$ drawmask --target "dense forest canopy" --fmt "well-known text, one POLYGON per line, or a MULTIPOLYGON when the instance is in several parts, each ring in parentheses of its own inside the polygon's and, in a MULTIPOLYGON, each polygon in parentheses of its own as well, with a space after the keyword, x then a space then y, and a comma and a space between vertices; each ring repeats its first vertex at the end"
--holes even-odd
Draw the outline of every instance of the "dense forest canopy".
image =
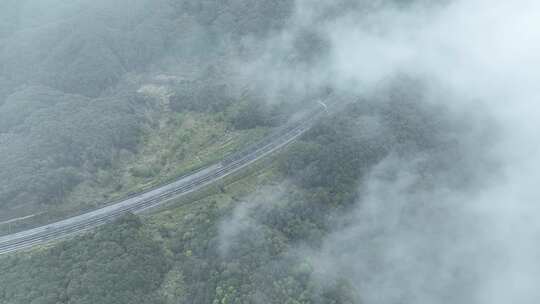
MULTIPOLYGON (((292 10, 292 1, 202 1, 198 2, 161 0, 115 1, 2 1, 0 9, 0 140, 0 179, 4 181, 0 187, 0 210, 19 209, 23 212, 6 212, 4 217, 48 210, 47 206, 67 203, 65 197, 83 180, 95 179, 98 171, 111 167, 115 161, 130 153, 136 153, 143 135, 150 122, 148 112, 155 119, 159 101, 140 94, 139 87, 159 73, 169 74, 180 68, 181 78, 173 78, 173 92, 170 108, 175 111, 223 112, 232 101, 242 99, 243 89, 231 79, 235 75, 227 65, 227 60, 233 60, 238 52, 238 41, 248 35, 264 35, 282 26, 292 10)), ((231 120, 237 128, 252 128, 258 125, 245 118, 231 120)), ((245 105, 253 109, 251 98, 245 105)), ((257 121, 267 119, 253 117, 257 121)))
POLYGON ((2 235, 79 213, 157 185, 204 166, 253 143, 294 118, 307 107, 328 105, 328 111, 309 131, 285 149, 231 178, 171 203, 168 208, 140 216, 130 214, 112 224, 62 242, 24 252, 0 257, 0 304, 121 303, 173 304, 180 303, 392 304, 397 303, 539 303, 537 238, 540 234, 537 181, 539 169, 538 92, 539 5, 536 1, 428 0, 277 0, 0 0, 0 231, 2 235))

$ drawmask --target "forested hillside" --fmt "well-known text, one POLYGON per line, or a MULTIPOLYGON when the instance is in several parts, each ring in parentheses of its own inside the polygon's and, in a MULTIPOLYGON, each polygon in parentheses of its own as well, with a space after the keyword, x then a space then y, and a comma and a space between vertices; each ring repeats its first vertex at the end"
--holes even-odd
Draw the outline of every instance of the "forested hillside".
MULTIPOLYGON (((266 111, 265 101, 245 84, 234 80, 236 72, 229 65, 241 52, 241 38, 253 35, 261 37, 282 27, 292 10, 292 1, 267 2, 263 1, 148 1, 30 1, 1 1, 0 8, 0 178, 0 222, 11 218, 38 215, 31 221, 44 222, 80 209, 86 209, 193 169, 263 134, 265 128, 284 122, 279 113, 264 118, 256 112, 266 111), (198 149, 215 150, 214 155, 200 156, 198 149), (150 159, 151 150, 161 155, 161 159, 150 159), (167 147, 151 149, 150 144, 167 147)), ((29 223, 14 223, 22 227, 29 223)))
POLYGON ((456 72, 468 60, 449 66, 465 47, 452 49, 438 37, 460 39, 447 19, 462 19, 437 11, 451 1, 395 0, 382 1, 218 0, 0 0, 0 235, 14 232, 93 209, 203 167, 253 143, 296 117, 300 111, 316 105, 327 110, 311 129, 286 148, 236 174, 142 216, 130 214, 110 224, 63 241, 0 257, 0 304, 117 304, 122 303, 279 304, 493 303, 479 300, 472 283, 497 282, 503 276, 483 280, 477 265, 490 269, 509 260, 503 253, 496 264, 475 252, 476 241, 467 237, 475 232, 489 258, 511 225, 529 218, 524 216, 502 228, 480 216, 486 206, 520 187, 482 194, 480 190, 494 186, 505 163, 496 157, 512 149, 501 144, 503 152, 492 150, 500 135, 491 113, 472 101, 476 90, 452 91, 463 85, 481 64, 463 74, 456 72), (486 227, 499 227, 503 234, 485 237, 486 227), (444 60, 433 75, 431 63, 444 60))
POLYGON ((422 95, 414 93, 415 83, 405 80, 393 86, 391 94, 383 93, 372 101, 358 101, 325 118, 300 141, 270 162, 231 184, 211 190, 206 197, 187 204, 183 201, 175 207, 141 219, 129 216, 115 224, 100 229, 96 232, 49 248, 0 260, 0 300, 6 303, 130 303, 135 299, 142 303, 280 303, 357 303, 361 296, 346 276, 324 274, 312 252, 320 250, 327 235, 341 225, 336 219, 353 210, 355 202, 365 194, 357 189, 357 181, 366 178, 385 159, 394 155, 406 157, 419 154, 430 155, 423 163, 424 178, 416 181, 419 187, 432 187, 438 178, 455 177, 452 187, 460 188, 464 186, 458 172, 452 172, 452 167, 468 160, 463 151, 455 146, 453 135, 463 132, 451 125, 451 120, 440 120, 432 113, 447 110, 417 100, 422 95), (360 126, 363 132, 356 132, 360 126))

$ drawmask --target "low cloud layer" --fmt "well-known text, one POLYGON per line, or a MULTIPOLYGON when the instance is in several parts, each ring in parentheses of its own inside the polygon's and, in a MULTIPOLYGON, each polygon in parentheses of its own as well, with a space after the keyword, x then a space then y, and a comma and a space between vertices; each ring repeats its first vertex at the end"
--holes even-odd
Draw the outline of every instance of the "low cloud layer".
POLYGON ((435 114, 450 121, 458 128, 465 120, 470 130, 461 130, 453 148, 463 152, 463 157, 456 160, 451 170, 436 167, 426 170, 426 164, 449 156, 451 152, 423 155, 395 153, 383 160, 359 186, 361 197, 354 212, 341 220, 348 223, 346 228, 333 232, 326 240, 321 251, 312 252, 319 280, 345 276, 354 284, 362 303, 538 303, 540 278, 540 191, 537 185, 540 176, 539 89, 537 82, 540 76, 540 2, 525 0, 513 1, 457 0, 427 4, 421 1, 400 5, 383 2, 364 4, 359 1, 339 1, 330 5, 319 1, 297 1, 297 12, 288 29, 267 43, 273 47, 244 70, 248 72, 271 66, 275 72, 260 76, 270 95, 285 91, 301 94, 308 90, 329 86, 339 92, 347 92, 370 100, 399 75, 405 75, 421 82, 428 103, 442 105, 445 110, 435 114), (303 33, 313 38, 308 49, 321 56, 306 62, 281 56, 299 50, 298 41, 303 33), (468 185, 457 186, 451 181, 462 177, 468 185), (427 186, 418 186, 427 180, 432 182, 427 186))
MULTIPOLYGON (((440 7, 419 6, 406 9, 382 9, 359 22, 353 15, 344 18, 328 29, 333 46, 332 69, 338 84, 345 83, 369 90, 398 72, 420 78, 428 86, 433 102, 442 102, 451 108, 472 109, 482 115, 472 115, 472 119, 486 115, 493 119, 497 140, 491 147, 467 146, 469 157, 480 152, 500 165, 500 171, 487 171, 479 178, 489 182, 469 192, 448 188, 444 181, 432 188, 418 189, 414 182, 421 175, 407 159, 388 159, 379 165, 367 182, 367 192, 359 203, 352 226, 331 236, 318 257, 322 272, 336 271, 349 277, 356 283, 362 299, 367 303, 537 303, 540 299, 540 292, 536 287, 540 283, 539 206, 540 193, 535 185, 539 178, 538 131, 539 92, 537 83, 540 60, 539 3, 532 1, 455 1, 440 7), (380 178, 390 173, 394 179, 380 178)), ((482 140, 463 133, 462 147, 466 140, 482 140)), ((458 168, 464 171, 468 169, 457 163, 458 168)), ((446 172, 431 172, 440 176, 446 172)))

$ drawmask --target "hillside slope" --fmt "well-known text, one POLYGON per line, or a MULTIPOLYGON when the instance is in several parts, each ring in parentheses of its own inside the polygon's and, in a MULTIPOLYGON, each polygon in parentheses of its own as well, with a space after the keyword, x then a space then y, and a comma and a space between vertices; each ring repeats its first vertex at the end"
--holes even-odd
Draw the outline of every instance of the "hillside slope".
MULTIPOLYGON (((450 121, 442 121, 432 114, 440 109, 431 105, 412 102, 412 96, 390 94, 371 102, 354 102, 340 112, 328 117, 273 161, 261 166, 231 184, 215 188, 195 201, 180 201, 174 208, 140 218, 131 216, 81 237, 54 246, 0 259, 0 303, 130 303, 136 296, 141 303, 257 303, 261 300, 265 303, 357 303, 361 296, 346 276, 325 274, 314 253, 321 249, 328 234, 349 224, 341 217, 355 208, 355 202, 362 199, 365 193, 357 188, 357 181, 369 176, 394 155, 433 155, 422 162, 425 178, 417 181, 419 187, 429 187, 440 178, 455 178, 453 187, 464 188, 458 172, 452 172, 452 166, 468 160, 453 141, 453 133, 462 131, 452 126, 450 121), (399 104, 408 104, 406 112, 399 104), (433 132, 421 132, 431 126, 433 132), (359 124, 364 132, 356 132, 359 124), (382 119, 390 115, 393 120, 382 119)), ((410 89, 410 83, 402 83, 410 89)))
MULTIPOLYGON (((14 222, 17 227, 47 221, 75 212, 95 207, 110 200, 178 175, 216 158, 263 134, 265 129, 285 120, 263 121, 258 117, 242 118, 245 113, 254 113, 267 106, 246 84, 235 80, 235 68, 229 64, 238 57, 242 37, 255 34, 262 35, 276 29, 285 22, 291 8, 291 1, 279 1, 269 5, 262 1, 202 2, 194 6, 188 1, 77 1, 68 3, 55 0, 3 1, 0 5, 0 147, 0 193, 0 223, 19 217, 27 218, 26 222, 14 222)), ((2 230, 19 229, 0 224, 2 230)))

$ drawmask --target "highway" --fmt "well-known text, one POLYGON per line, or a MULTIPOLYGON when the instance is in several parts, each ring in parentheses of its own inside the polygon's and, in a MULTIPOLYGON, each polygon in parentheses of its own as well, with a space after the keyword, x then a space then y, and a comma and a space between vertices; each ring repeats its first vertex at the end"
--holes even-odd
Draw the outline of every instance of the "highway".
POLYGON ((0 237, 0 255, 29 249, 33 247, 46 244, 88 231, 105 224, 111 222, 127 213, 140 213, 159 206, 179 197, 195 191, 222 179, 244 168, 282 148, 294 141, 311 128, 316 121, 326 112, 326 105, 320 101, 321 106, 305 113, 298 119, 286 125, 257 143, 248 147, 240 152, 226 157, 220 161, 186 176, 181 177, 177 180, 142 193, 134 195, 116 203, 99 209, 36 228, 0 237))

